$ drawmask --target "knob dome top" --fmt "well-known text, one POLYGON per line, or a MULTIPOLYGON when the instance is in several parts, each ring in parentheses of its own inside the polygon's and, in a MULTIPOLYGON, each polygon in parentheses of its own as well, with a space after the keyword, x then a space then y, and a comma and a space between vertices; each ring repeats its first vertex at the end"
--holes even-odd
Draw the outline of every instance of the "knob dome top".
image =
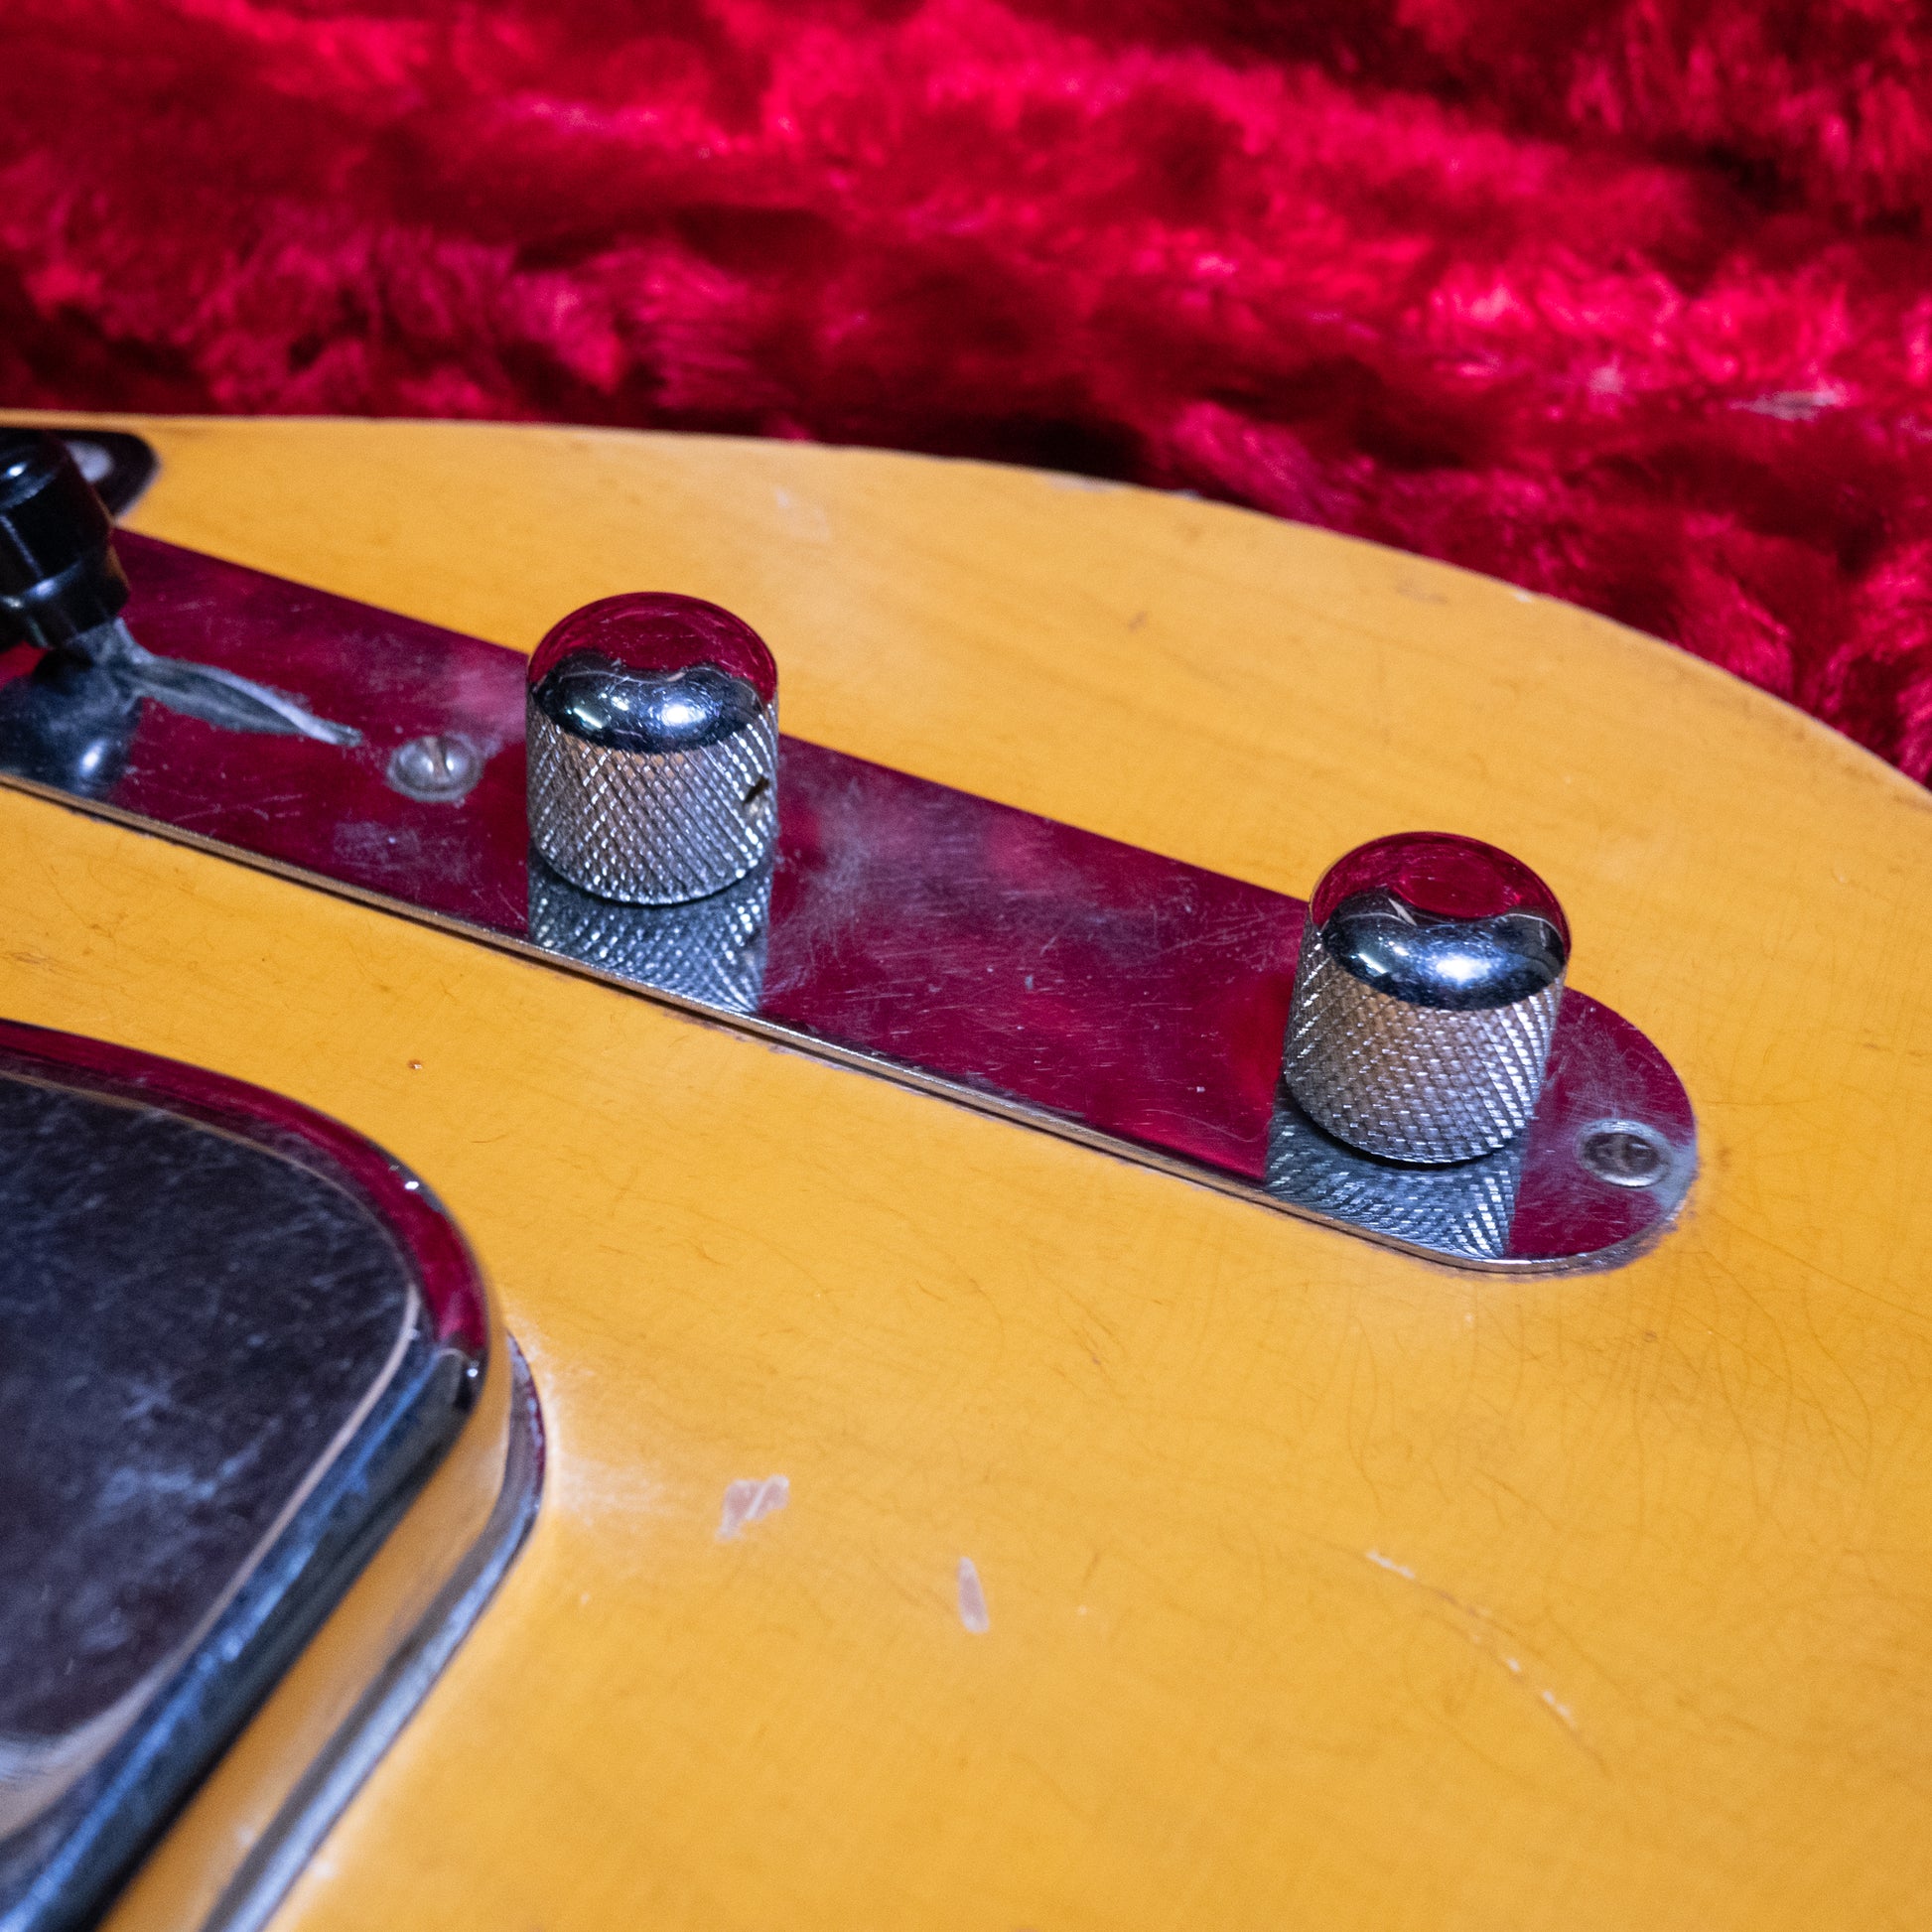
POLYGON ((733 614, 704 600, 670 593, 631 593, 600 600, 569 615, 548 632, 530 661, 527 681, 533 691, 568 658, 587 652, 606 659, 614 671, 644 679, 657 679, 706 666, 744 682, 768 707, 776 697, 777 673, 771 654, 756 630, 733 614))
POLYGON ((1317 885, 1309 909, 1316 926, 1324 928, 1344 899, 1366 892, 1385 892, 1428 920, 1482 920, 1519 912, 1536 916, 1551 924, 1567 958, 1571 937, 1567 919, 1552 890, 1529 867, 1497 847, 1459 835, 1436 832, 1410 832, 1383 837, 1355 848, 1332 866, 1317 885))
POLYGON ((1446 1011, 1473 1012, 1511 1007, 1562 981, 1569 956, 1569 929, 1560 905, 1545 883, 1513 857, 1479 841, 1439 833, 1409 833, 1374 841, 1350 853, 1323 877, 1311 903, 1311 917, 1329 956, 1354 978, 1411 1006, 1446 1011))

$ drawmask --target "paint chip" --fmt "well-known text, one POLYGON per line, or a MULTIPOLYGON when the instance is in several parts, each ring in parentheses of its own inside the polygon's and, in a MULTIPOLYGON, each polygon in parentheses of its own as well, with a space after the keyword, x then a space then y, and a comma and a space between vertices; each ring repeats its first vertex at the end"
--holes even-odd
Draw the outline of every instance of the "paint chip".
POLYGON ((982 1585, 975 1566, 970 1558, 962 1557, 958 1562, 957 1579, 958 1609, 962 1624, 970 1633, 983 1634, 990 1628, 990 1618, 982 1585))
POLYGON ((789 1479, 781 1473, 759 1479, 738 1479, 730 1483, 726 1491, 721 1519, 717 1534, 718 1541, 735 1539, 745 1527, 786 1506, 789 1496, 789 1479))

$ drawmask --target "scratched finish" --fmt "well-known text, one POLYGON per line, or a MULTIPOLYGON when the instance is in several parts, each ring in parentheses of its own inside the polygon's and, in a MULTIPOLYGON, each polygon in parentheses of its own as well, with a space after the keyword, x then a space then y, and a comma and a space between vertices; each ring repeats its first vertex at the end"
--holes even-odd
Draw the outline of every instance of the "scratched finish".
MULTIPOLYGON (((427 1177, 470 1233, 539 1377, 554 1455, 533 1540, 452 1668, 293 1892, 275 1932, 1918 1932, 1932 1883, 1932 798, 1854 747, 1710 667, 1590 615, 1439 565, 1214 505, 972 466, 806 446, 472 425, 221 422, 158 423, 166 468, 140 517, 153 531, 509 644, 575 604, 651 580, 734 605, 784 654, 786 722, 804 736, 1291 894, 1377 830, 1446 821, 1516 852, 1563 891, 1585 987, 1642 1021, 1697 1096, 1704 1170, 1678 1228, 1624 1270, 1561 1281, 1450 1272, 671 1014, 661 1006, 13 791, 0 791, 0 1007, 208 1061, 352 1119, 427 1177), (719 1540, 729 1490, 781 1473, 787 1505, 719 1540), (985 1631, 961 1614, 960 1560, 980 1579, 985 1631)), ((107 1931, 180 1932, 162 1898, 107 1931)))
POLYGON ((99 688, 43 693, 50 667, 25 646, 0 661, 0 768, 509 944, 540 943, 604 974, 1126 1154, 1180 1168, 1265 1202, 1473 1267, 1599 1264, 1624 1258, 1670 1223, 1696 1169, 1690 1101, 1662 1055, 1631 1026, 1580 993, 1563 1007, 1543 1104, 1519 1147, 1462 1176, 1410 1175, 1323 1140, 1281 1090, 1281 1054, 1306 909, 1301 899, 789 737, 781 743, 778 843, 772 873, 692 907, 612 906, 531 872, 525 822, 524 658, 503 648, 138 536, 123 536, 131 628, 147 648, 271 683, 360 735, 353 748, 219 729, 150 703, 115 706, 111 671, 86 673, 99 688), (397 745, 430 730, 465 737, 484 758, 482 778, 459 802, 427 802, 399 793, 383 776, 397 745), (1633 1118, 1657 1127, 1674 1150, 1671 1172, 1648 1190, 1605 1184, 1579 1163, 1580 1139, 1593 1122, 1633 1118), (1483 1195, 1479 1215, 1440 1209, 1444 1186, 1483 1195), (1270 1160, 1298 1129, 1319 1165, 1270 1160), (82 727, 65 748, 48 717, 82 727))

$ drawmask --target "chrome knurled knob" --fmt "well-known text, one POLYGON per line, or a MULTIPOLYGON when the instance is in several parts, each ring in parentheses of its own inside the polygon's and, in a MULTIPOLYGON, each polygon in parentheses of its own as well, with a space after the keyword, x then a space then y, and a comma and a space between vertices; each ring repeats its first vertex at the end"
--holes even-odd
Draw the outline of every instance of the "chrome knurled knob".
POLYGON ((715 894, 754 871, 769 855, 777 827, 776 665, 756 632, 728 612, 698 599, 664 594, 636 594, 602 600, 571 615, 547 635, 530 662, 526 700, 529 837, 544 861, 568 882, 604 898, 637 904, 677 904, 715 894))
POLYGON ((1319 1127, 1350 1146, 1389 1160, 1433 1165, 1468 1160, 1504 1146, 1528 1123, 1537 1105, 1560 1005, 1570 945, 1568 923, 1550 889, 1521 862, 1480 841, 1440 833, 1410 833, 1374 841, 1348 854, 1325 874, 1310 902, 1287 1035, 1284 1073, 1293 1098, 1319 1127))

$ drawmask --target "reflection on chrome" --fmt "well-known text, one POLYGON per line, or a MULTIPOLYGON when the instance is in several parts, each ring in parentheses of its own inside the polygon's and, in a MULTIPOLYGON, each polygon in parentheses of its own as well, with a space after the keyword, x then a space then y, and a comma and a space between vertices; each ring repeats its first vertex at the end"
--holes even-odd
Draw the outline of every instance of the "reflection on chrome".
POLYGON ((730 1012, 753 1014, 759 1005, 767 955, 772 868, 769 861, 723 891, 700 899, 659 906, 621 903, 586 893, 557 875, 533 849, 529 856, 529 937, 533 943, 624 979, 730 1012))
POLYGON ((1497 1260, 1507 1252, 1524 1159, 1521 1136, 1490 1155, 1449 1166, 1408 1167, 1361 1154, 1322 1133, 1283 1089, 1270 1126, 1265 1188, 1275 1197, 1433 1252, 1463 1259, 1497 1260))

